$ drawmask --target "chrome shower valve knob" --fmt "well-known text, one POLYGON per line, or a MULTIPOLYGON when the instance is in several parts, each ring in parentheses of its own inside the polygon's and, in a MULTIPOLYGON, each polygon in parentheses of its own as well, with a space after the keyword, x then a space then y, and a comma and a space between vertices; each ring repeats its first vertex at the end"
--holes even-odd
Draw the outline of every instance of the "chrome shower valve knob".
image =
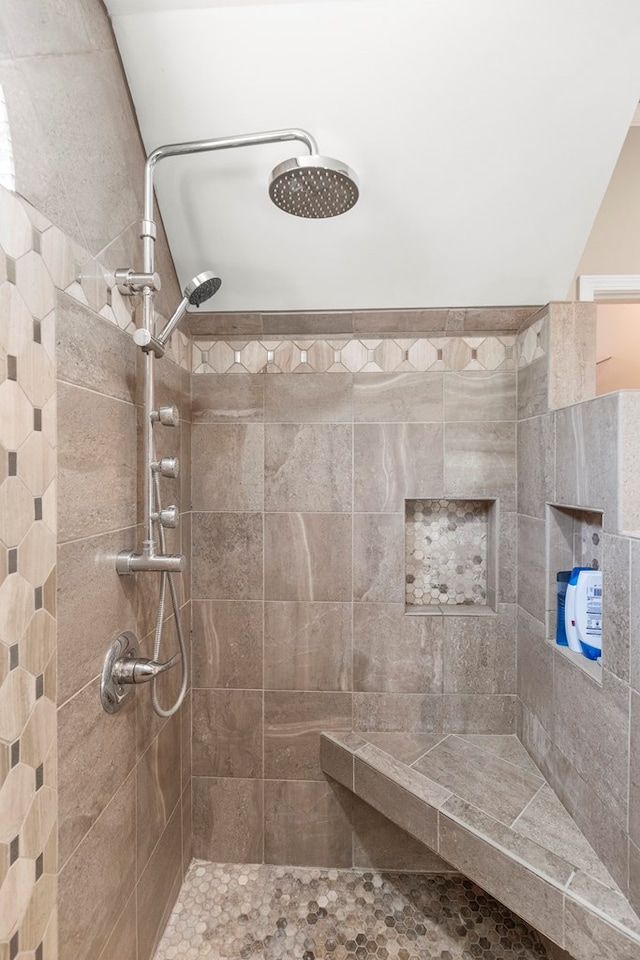
POLYGON ((150 466, 153 473, 159 473, 162 477, 174 479, 178 477, 180 468, 179 459, 176 457, 168 457, 152 462, 150 466))
POLYGON ((159 422, 161 425, 175 427, 179 425, 180 415, 177 406, 170 404, 162 405, 156 410, 152 411, 151 416, 152 422, 159 422))
POLYGON ((171 505, 162 509, 153 516, 164 528, 174 528, 178 525, 179 515, 177 505, 171 505))

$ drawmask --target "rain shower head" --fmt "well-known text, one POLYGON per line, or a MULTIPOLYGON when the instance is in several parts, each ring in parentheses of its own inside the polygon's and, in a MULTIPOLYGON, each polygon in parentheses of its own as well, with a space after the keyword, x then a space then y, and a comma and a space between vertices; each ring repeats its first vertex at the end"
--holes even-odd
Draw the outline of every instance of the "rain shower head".
POLYGON ((347 165, 337 160, 315 154, 308 156, 296 157, 281 163, 273 169, 269 186, 269 193, 272 200, 283 211, 298 217, 315 219, 335 217, 346 212, 354 206, 360 196, 355 174, 347 165))

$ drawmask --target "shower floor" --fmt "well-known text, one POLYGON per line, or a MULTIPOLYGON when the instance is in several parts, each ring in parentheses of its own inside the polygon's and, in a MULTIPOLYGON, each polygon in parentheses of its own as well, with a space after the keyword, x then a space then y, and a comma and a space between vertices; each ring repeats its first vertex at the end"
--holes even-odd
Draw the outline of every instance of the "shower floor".
POLYGON ((537 960, 549 957, 538 935, 504 907, 465 878, 456 875, 438 876, 380 872, 209 863, 193 861, 154 960, 189 960, 196 957, 211 960, 260 960, 368 960, 432 960, 537 960))

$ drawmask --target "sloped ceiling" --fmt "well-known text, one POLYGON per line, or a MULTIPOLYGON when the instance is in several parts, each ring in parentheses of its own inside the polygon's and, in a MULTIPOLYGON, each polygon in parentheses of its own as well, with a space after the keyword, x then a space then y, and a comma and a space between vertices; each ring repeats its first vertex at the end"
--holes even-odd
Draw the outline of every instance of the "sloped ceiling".
POLYGON ((309 310, 527 304, 565 298, 640 96, 640 3, 635 0, 293 0, 279 3, 205 0, 107 0, 147 151, 165 143, 290 127, 305 127, 319 142, 320 152, 343 160, 358 172, 361 194, 359 204, 346 215, 328 221, 306 221, 283 214, 268 200, 267 185, 271 167, 295 153, 295 144, 269 145, 166 160, 155 170, 157 196, 181 283, 213 264, 224 284, 207 309, 228 311, 309 310))

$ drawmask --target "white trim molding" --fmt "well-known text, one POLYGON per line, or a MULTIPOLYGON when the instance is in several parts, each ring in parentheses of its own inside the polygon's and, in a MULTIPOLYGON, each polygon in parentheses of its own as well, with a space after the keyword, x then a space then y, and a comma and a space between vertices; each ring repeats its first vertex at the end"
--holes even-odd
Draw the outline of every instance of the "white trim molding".
POLYGON ((623 301, 640 300, 640 275, 582 275, 578 277, 578 301, 614 301, 619 300, 623 301))

